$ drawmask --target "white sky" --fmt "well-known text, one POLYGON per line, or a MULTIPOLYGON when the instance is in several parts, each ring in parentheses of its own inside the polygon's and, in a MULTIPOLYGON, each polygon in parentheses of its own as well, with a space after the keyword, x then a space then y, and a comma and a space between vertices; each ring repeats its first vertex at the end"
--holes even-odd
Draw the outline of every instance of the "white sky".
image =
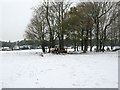
POLYGON ((41 0, 2 0, 4 1, 0 1, 0 40, 8 41, 9 40, 14 41, 23 39, 24 32, 28 23, 29 23, 32 15, 33 10, 31 8, 37 5, 40 1, 41 0))

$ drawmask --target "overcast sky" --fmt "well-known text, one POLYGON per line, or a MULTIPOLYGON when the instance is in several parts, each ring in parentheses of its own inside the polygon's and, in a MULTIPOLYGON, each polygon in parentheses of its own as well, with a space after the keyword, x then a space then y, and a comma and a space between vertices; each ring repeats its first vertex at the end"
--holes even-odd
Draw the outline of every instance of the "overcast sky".
POLYGON ((33 10, 31 8, 35 6, 39 3, 40 3, 40 0, 3 0, 3 1, 1 0, 0 3, 0 40, 9 41, 9 40, 14 41, 20 40, 24 38, 24 36, 23 38, 24 32, 28 23, 29 23, 32 15, 33 10))

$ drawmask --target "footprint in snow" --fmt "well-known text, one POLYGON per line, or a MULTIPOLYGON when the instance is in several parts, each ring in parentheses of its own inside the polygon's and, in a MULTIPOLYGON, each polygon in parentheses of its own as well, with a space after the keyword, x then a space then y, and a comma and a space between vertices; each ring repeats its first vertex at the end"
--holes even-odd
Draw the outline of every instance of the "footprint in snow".
POLYGON ((21 76, 21 74, 19 73, 15 73, 18 75, 16 76, 21 76))
POLYGON ((76 76, 76 74, 73 74, 73 76, 76 76))
POLYGON ((35 82, 35 84, 39 84, 39 82, 35 82))
POLYGON ((45 71, 50 71, 54 69, 48 69, 45 71))
POLYGON ((64 67, 67 65, 63 64, 64 65, 60 65, 64 67))
POLYGON ((99 83, 95 83, 96 86, 99 86, 99 83))
POLYGON ((42 72, 44 71, 39 71, 42 72))
POLYGON ((35 84, 39 84, 39 79, 37 77, 35 84))
POLYGON ((74 86, 80 86, 80 84, 71 84, 74 86))

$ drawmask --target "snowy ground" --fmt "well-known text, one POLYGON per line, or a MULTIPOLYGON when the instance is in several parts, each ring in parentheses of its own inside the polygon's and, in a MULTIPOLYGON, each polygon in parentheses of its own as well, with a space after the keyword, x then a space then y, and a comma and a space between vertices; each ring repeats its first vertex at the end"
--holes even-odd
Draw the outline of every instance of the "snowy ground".
POLYGON ((44 57, 41 57, 39 51, 41 50, 34 50, 28 51, 30 50, 26 50, 24 51, 0 51, 0 67, 2 68, 0 74, 3 77, 0 77, 0 81, 3 88, 117 88, 118 86, 118 57, 117 52, 94 53, 83 54, 71 55, 60 55, 44 54, 44 57))

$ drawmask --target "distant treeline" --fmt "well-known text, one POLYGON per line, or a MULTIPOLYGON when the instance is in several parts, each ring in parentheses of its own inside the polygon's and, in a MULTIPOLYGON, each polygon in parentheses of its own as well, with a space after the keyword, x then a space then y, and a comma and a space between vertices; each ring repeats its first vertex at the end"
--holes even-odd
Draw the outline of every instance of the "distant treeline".
MULTIPOLYGON (((12 42, 10 41, 0 41, 1 47, 7 47, 12 48, 16 46, 30 45, 33 47, 31 48, 36 48, 40 46, 41 46, 41 42, 40 42, 36 40, 37 41, 33 40, 28 40, 24 39, 24 40, 12 42)), ((111 40, 107 40, 106 46, 109 46, 114 47, 115 46, 119 46, 119 44, 118 40, 115 40, 115 41, 111 43, 111 40)), ((75 47, 74 43, 75 42, 69 39, 65 39, 65 43, 64 43, 66 47, 71 47, 69 46, 75 47)), ((49 47, 49 40, 48 42, 47 40, 43 42, 45 43, 45 45, 44 43, 45 47, 49 47)), ((93 41, 92 44, 94 47, 96 44, 96 39, 91 40, 93 41)), ((55 46, 59 46, 59 41, 56 40, 55 42, 55 46)), ((78 46, 81 46, 82 43, 81 44, 79 41, 78 46)), ((88 46, 90 46, 89 44, 88 46)))

